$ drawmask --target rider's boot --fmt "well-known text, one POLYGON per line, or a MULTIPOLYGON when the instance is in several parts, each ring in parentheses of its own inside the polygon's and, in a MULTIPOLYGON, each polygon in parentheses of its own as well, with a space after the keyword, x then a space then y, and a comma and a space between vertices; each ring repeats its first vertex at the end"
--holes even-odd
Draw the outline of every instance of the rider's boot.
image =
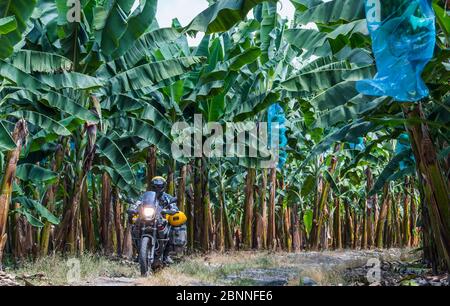
POLYGON ((169 255, 170 250, 167 246, 166 248, 163 255, 163 263, 167 265, 173 264, 174 262, 169 255))
POLYGON ((171 258, 171 257, 167 255, 168 256, 165 256, 163 260, 164 264, 169 265, 174 263, 174 262, 171 258))

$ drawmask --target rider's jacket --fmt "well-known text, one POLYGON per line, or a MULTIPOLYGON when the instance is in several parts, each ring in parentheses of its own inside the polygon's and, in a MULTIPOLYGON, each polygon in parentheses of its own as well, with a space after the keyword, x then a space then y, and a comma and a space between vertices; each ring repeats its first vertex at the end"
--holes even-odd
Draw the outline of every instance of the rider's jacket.
POLYGON ((161 206, 165 209, 176 210, 178 210, 176 203, 176 198, 164 192, 160 194, 158 198, 159 201, 161 206))

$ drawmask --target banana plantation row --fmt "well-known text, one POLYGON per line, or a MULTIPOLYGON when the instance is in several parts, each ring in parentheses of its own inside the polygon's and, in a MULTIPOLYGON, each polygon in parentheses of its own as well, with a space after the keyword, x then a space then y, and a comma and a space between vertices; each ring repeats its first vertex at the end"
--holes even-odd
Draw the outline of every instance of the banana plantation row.
POLYGON ((2 175, 0 201, 0 262, 32 258, 60 252, 74 254, 88 251, 132 257, 131 232, 126 213, 131 199, 137 200, 156 175, 167 177, 168 193, 178 197, 178 207, 188 215, 188 251, 267 249, 288 251, 353 248, 423 247, 425 258, 436 271, 450 269, 450 152, 449 148, 450 82, 450 18, 443 1, 433 1, 437 25, 434 59, 426 67, 423 77, 430 90, 430 97, 415 103, 399 103, 390 98, 364 96, 355 89, 356 81, 373 78, 376 71, 362 0, 290 0, 297 10, 293 21, 284 20, 277 13, 277 1, 249 0, 227 0, 209 1, 211 5, 184 28, 175 18, 171 28, 160 28, 155 20, 157 0, 139 1, 137 8, 128 0, 81 0, 80 21, 67 18, 73 9, 62 0, 6 0, 0 3, 0 62, 0 151, 2 175), (259 166, 260 158, 172 158, 171 147, 174 136, 170 128, 177 122, 193 123, 195 114, 201 114, 206 122, 281 122, 280 164, 267 170, 259 166), (188 46, 187 36, 205 34, 198 47, 188 46))

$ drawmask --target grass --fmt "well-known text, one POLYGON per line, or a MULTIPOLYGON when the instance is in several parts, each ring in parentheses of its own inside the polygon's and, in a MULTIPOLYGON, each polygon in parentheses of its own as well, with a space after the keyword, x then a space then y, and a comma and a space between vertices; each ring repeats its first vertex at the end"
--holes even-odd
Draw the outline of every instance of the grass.
MULTIPOLYGON (((75 260, 79 260, 79 280, 72 282, 68 281, 68 277, 74 276, 73 269, 78 263, 72 258, 59 255, 49 256, 35 260, 25 260, 16 264, 9 263, 6 267, 6 272, 15 276, 19 279, 26 279, 31 285, 73 285, 96 284, 99 278, 116 278, 120 277, 135 278, 137 285, 196 285, 221 283, 227 276, 239 274, 240 271, 251 268, 263 268, 273 266, 275 261, 266 253, 258 252, 233 252, 225 254, 213 253, 206 255, 194 255, 185 257, 182 261, 158 271, 148 278, 140 278, 137 263, 114 259, 92 254, 84 254, 75 260)), ((249 279, 237 279, 230 284, 250 285, 254 282, 249 279)))
MULTIPOLYGON (((155 273, 150 279, 145 280, 145 284, 163 284, 171 285, 173 280, 175 280, 177 284, 186 284, 184 285, 195 284, 199 285, 206 284, 215 284, 229 275, 233 274, 248 268, 248 264, 237 262, 232 262, 229 260, 225 263, 214 263, 202 256, 197 255, 186 258, 182 261, 155 273)), ((208 255, 208 259, 215 256, 208 255)))
POLYGON ((267 252, 253 252, 239 251, 241 252, 219 253, 211 253, 207 255, 194 255, 187 257, 180 262, 157 272, 149 278, 142 281, 142 284, 149 285, 214 285, 219 284, 244 285, 254 285, 255 281, 251 279, 241 278, 229 281, 225 281, 228 276, 233 275, 239 275, 242 271, 250 269, 259 269, 272 268, 279 265, 274 256, 267 252))
MULTIPOLYGON (((170 285, 178 286, 189 285, 242 285, 247 286, 259 284, 263 281, 270 281, 287 280, 287 285, 296 286, 302 285, 302 278, 308 277, 319 285, 336 285, 344 283, 342 277, 347 268, 354 268, 362 266, 368 258, 379 257, 381 253, 374 251, 313 252, 297 253, 238 251, 240 252, 197 254, 186 256, 177 263, 159 270, 147 278, 140 278, 138 263, 108 258, 96 255, 86 254, 79 257, 80 273, 79 281, 72 283, 68 283, 67 276, 71 276, 71 263, 70 258, 59 256, 51 256, 33 261, 25 261, 17 266, 9 266, 6 272, 28 280, 35 285, 151 285, 165 286, 170 285)), ((383 251, 383 257, 387 257, 390 261, 399 259, 402 255, 395 250, 383 251)))
POLYGON ((133 278, 138 276, 138 268, 136 264, 117 260, 113 260, 106 257, 89 254, 84 254, 76 259, 59 255, 49 256, 32 261, 30 260, 24 261, 13 267, 12 266, 6 267, 6 272, 14 275, 19 278, 24 278, 34 285, 70 285, 83 284, 94 280, 100 277, 122 277, 133 278), (79 274, 78 271, 77 266, 79 266, 79 274), (77 275, 80 275, 77 281, 77 275))

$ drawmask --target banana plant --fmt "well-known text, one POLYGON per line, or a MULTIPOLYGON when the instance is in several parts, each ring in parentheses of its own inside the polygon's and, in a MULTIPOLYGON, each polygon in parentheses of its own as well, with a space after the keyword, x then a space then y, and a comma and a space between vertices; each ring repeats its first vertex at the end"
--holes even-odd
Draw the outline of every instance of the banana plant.
MULTIPOLYGON (((354 82, 376 72, 370 59, 371 46, 364 20, 364 1, 349 1, 339 0, 320 2, 295 0, 297 25, 303 25, 314 22, 318 29, 306 29, 302 27, 290 30, 290 43, 307 54, 318 58, 312 64, 313 69, 302 75, 293 82, 285 82, 286 90, 294 92, 306 91, 310 96, 305 99, 315 111, 314 125, 324 129, 326 137, 311 150, 310 158, 325 151, 335 142, 352 142, 357 137, 364 136, 371 132, 386 132, 393 129, 403 131, 408 130, 412 137, 413 148, 418 172, 433 179, 433 183, 423 185, 426 191, 442 200, 423 199, 425 209, 438 209, 443 216, 448 215, 448 187, 444 182, 445 165, 436 157, 432 162, 432 170, 423 164, 421 144, 424 140, 429 140, 434 156, 445 155, 445 146, 448 136, 447 120, 448 114, 448 87, 444 84, 450 79, 446 65, 448 58, 448 38, 446 25, 448 20, 442 1, 433 1, 433 7, 437 13, 437 47, 435 53, 435 59, 430 62, 423 73, 423 77, 431 91, 429 100, 413 105, 395 103, 387 98, 382 97, 378 98, 362 96, 356 91, 354 82), (426 129, 424 134, 419 133, 419 125, 426 129), (436 186, 443 187, 441 194, 436 190, 436 186), (312 78, 315 74, 323 76, 319 79, 312 78), (305 44, 301 38, 309 38, 305 44), (328 14, 331 10, 337 14, 328 14), (331 61, 329 57, 338 59, 331 61)), ((430 224, 441 224, 432 230, 435 241, 448 241, 448 222, 436 219, 430 224)), ((448 262, 448 243, 438 243, 438 251, 444 262, 448 262)), ((395 157, 387 166, 390 170, 401 158, 395 157)), ((376 186, 377 191, 383 185, 381 180, 376 186)), ((397 132, 392 135, 392 139, 398 136, 397 132)), ((381 177, 387 176, 388 170, 381 177)), ((370 149, 364 152, 370 154, 370 149)))

